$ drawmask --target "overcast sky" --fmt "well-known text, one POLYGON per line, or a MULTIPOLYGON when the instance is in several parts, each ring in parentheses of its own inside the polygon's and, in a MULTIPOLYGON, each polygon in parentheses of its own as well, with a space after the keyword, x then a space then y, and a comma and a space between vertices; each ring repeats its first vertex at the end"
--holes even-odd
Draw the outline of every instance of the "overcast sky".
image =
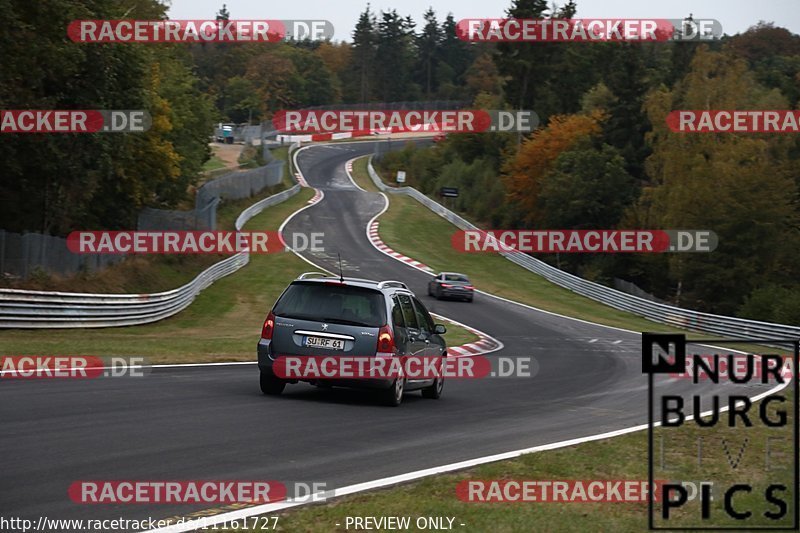
MULTIPOLYGON (((765 0, 760 2, 749 0, 677 0, 634 2, 630 0, 577 0, 578 9, 577 18, 655 18, 680 19, 692 13, 695 18, 719 19, 726 34, 741 33, 760 20, 771 21, 796 33, 800 33, 800 0, 765 0)), ((211 19, 225 2, 233 19, 322 19, 330 21, 335 26, 335 40, 351 40, 351 33, 359 15, 367 4, 366 0, 291 0, 285 1, 260 0, 161 0, 172 5, 168 15, 174 19, 211 19)), ((451 11, 457 20, 465 18, 502 18, 511 0, 489 2, 482 0, 373 0, 370 4, 373 11, 396 9, 401 16, 411 15, 420 28, 423 13, 430 5, 440 21, 451 11)))

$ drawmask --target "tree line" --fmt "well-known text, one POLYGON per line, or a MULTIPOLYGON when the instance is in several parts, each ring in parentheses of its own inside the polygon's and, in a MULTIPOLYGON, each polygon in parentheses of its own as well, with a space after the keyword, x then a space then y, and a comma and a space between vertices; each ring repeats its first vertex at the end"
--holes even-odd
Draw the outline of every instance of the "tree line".
POLYGON ((180 204, 209 154, 207 138, 216 113, 212 101, 200 89, 190 54, 180 45, 138 45, 76 44, 67 38, 66 27, 75 19, 165 18, 165 6, 154 0, 137 0, 122 4, 113 0, 92 0, 85 2, 57 0, 46 2, 3 2, 7 19, 0 32, 0 55, 4 59, 0 74, 0 109, 141 109, 149 111, 153 125, 147 133, 115 134, 2 134, 0 153, 3 163, 0 184, 0 228, 15 231, 36 231, 60 235, 79 228, 135 228, 136 213, 145 205, 164 207, 180 204))
MULTIPOLYGON (((77 44, 68 40, 65 27, 74 19, 167 18, 166 7, 155 0, 132 0, 123 6, 114 0, 4 3, 9 19, 0 31, 0 109, 148 109, 154 127, 146 134, 4 134, 0 149, 4 161, 0 192, 0 228, 62 234, 81 228, 130 229, 141 206, 173 208, 188 201, 202 165, 209 155, 208 136, 215 121, 257 124, 279 110, 322 105, 457 99, 485 109, 532 109, 541 117, 541 128, 529 135, 492 133, 450 135, 431 149, 407 149, 383 159, 385 170, 406 169, 410 184, 432 195, 442 186, 460 186, 459 210, 488 227, 570 229, 609 228, 712 229, 720 236, 719 248, 710 254, 606 255, 565 255, 543 258, 587 278, 610 284, 614 276, 631 281, 660 298, 697 309, 800 324, 800 250, 798 239, 799 144, 797 135, 739 134, 675 134, 666 128, 664 117, 672 109, 797 109, 800 92, 800 37, 774 24, 760 22, 745 32, 709 42, 628 43, 468 43, 457 38, 454 15, 425 11, 419 24, 398 10, 374 12, 368 4, 355 22, 350 42, 223 43, 124 45, 77 44)), ((506 16, 532 18, 579 16, 577 1, 551 7, 546 0, 512 0, 506 16)), ((219 19, 236 18, 224 5, 215 15, 219 19)))
MULTIPOLYGON (((373 13, 368 6, 356 22, 351 43, 299 41, 272 43, 124 44, 73 43, 65 32, 69 22, 79 19, 167 19, 167 7, 156 0, 135 0, 122 4, 114 0, 54 0, 47 2, 3 2, 9 20, 0 31, 0 55, 4 58, 0 76, 0 109, 148 109, 153 119, 152 128, 145 134, 4 134, 0 149, 4 164, 0 190, 0 228, 12 231, 36 231, 58 235, 80 228, 121 229, 135 227, 137 213, 145 206, 171 208, 189 204, 203 164, 209 157, 208 138, 215 122, 260 123, 278 110, 344 103, 431 99, 470 100, 497 80, 492 60, 456 37, 452 14, 439 23, 432 9, 425 13, 425 25, 417 31, 411 18, 393 11, 373 13)), ((224 5, 213 17, 226 21, 233 16, 224 5)))
MULTIPOLYGON (((385 171, 406 170, 409 184, 433 196, 443 185, 460 187, 456 208, 487 227, 553 229, 711 229, 720 237, 718 250, 704 254, 593 254, 541 256, 545 260, 587 278, 610 285, 615 277, 633 282, 662 299, 694 309, 791 324, 800 324, 800 244, 798 191, 800 186, 800 142, 795 134, 680 134, 667 129, 666 114, 675 109, 797 109, 800 92, 800 36, 762 21, 745 32, 709 42, 563 44, 559 43, 501 43, 490 51, 501 90, 480 92, 474 107, 535 110, 544 121, 539 130, 523 138, 509 134, 452 134, 429 149, 407 149, 387 156, 380 162, 385 171)), ((516 17, 572 17, 579 8, 574 1, 552 11, 544 0, 515 0, 507 14, 516 17)))
MULTIPOLYGON (((450 100, 471 101, 482 91, 492 91, 499 80, 487 47, 473 46, 456 36, 456 21, 451 13, 440 22, 432 8, 423 14, 424 23, 419 29, 410 16, 402 16, 395 10, 374 13, 368 5, 356 22, 350 42, 313 41, 309 40, 291 41, 268 46, 211 43, 192 46, 191 51, 202 88, 211 96, 223 118, 236 123, 255 122, 270 118, 276 110, 324 105, 381 102, 450 100)), ((224 6, 216 16, 226 19, 232 15, 224 6)))

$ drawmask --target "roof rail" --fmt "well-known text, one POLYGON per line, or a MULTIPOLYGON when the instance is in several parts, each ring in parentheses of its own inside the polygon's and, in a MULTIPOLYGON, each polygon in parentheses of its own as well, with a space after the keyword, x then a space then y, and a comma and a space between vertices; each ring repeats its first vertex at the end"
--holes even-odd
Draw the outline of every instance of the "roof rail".
POLYGON ((305 279, 313 275, 318 275, 322 277, 328 277, 331 275, 320 272, 314 271, 311 271, 303 273, 301 275, 296 278, 296 279, 300 280, 305 279))
POLYGON ((378 283, 377 288, 382 289, 385 287, 396 287, 403 288, 409 290, 406 284, 402 282, 393 280, 385 280, 387 281, 382 281, 378 283))

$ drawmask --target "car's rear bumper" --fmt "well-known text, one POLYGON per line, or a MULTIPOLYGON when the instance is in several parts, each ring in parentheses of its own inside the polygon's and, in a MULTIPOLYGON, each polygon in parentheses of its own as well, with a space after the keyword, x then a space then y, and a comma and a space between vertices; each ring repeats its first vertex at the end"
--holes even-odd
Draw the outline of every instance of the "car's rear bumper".
MULTIPOLYGON (((393 385, 394 380, 389 378, 366 378, 344 379, 326 379, 322 380, 315 378, 288 380, 292 382, 301 381, 312 383, 319 381, 334 386, 358 388, 387 388, 393 385)), ((271 350, 271 341, 261 339, 258 344, 257 352, 258 354, 258 367, 263 372, 273 373, 273 365, 275 361, 273 358, 271 350)))
POLYGON ((473 298, 474 291, 470 290, 448 289, 441 289, 441 295, 445 297, 460 298, 473 298))

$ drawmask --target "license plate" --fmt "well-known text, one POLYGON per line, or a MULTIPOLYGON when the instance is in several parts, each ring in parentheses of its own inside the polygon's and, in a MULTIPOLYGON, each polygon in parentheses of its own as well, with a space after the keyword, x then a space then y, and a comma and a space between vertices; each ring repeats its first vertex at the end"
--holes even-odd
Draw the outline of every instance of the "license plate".
POLYGON ((310 336, 306 338, 305 347, 321 348, 335 350, 344 350, 344 340, 335 339, 310 336))

